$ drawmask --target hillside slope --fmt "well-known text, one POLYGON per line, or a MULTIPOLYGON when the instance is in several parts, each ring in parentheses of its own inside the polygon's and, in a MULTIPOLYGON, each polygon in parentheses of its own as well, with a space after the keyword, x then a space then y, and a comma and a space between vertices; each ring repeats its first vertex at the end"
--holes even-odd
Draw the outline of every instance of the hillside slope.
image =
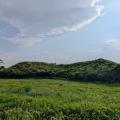
POLYGON ((61 65, 45 63, 41 62, 25 62, 19 63, 15 65, 5 69, 2 69, 0 72, 0 77, 9 78, 9 77, 16 78, 32 78, 30 77, 39 78, 58 78, 74 80, 87 81, 94 81, 111 82, 120 82, 120 65, 114 62, 108 60, 102 59, 97 59, 97 60, 82 62, 75 63, 71 64, 65 64, 67 65, 61 64, 61 65))

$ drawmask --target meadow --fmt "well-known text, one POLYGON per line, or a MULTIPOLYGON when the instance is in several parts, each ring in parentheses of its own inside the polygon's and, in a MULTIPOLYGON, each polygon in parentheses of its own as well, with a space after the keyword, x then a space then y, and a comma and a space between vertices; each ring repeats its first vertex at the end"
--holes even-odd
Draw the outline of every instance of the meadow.
POLYGON ((8 79, 4 80, 0 79, 0 120, 120 120, 120 85, 118 84, 113 84, 115 85, 110 84, 90 83, 66 81, 62 80, 42 79, 20 79, 8 79))

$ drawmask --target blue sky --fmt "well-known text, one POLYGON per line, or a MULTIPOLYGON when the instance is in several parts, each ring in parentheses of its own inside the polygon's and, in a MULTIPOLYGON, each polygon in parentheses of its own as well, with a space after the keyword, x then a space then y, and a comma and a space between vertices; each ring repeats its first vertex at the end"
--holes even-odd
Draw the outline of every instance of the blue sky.
POLYGON ((114 1, 114 0, 82 0, 51 0, 20 0, 22 1, 16 0, 0 0, 0 58, 4 60, 7 66, 23 61, 40 61, 56 63, 69 63, 81 61, 91 60, 99 58, 103 58, 112 60, 120 63, 120 56, 119 51, 120 53, 120 25, 119 23, 120 19, 119 15, 120 11, 119 4, 120 6, 120 1, 118 0, 114 1))

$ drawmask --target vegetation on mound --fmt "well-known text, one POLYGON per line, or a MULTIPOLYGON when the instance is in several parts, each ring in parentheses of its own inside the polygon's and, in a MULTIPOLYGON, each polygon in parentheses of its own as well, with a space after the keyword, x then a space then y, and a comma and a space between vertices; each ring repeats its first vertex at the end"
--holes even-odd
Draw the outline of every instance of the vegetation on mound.
POLYGON ((62 63, 61 65, 51 64, 40 62, 25 62, 19 63, 15 65, 8 68, 3 69, 5 68, 0 69, 0 77, 3 78, 57 78, 74 80, 83 81, 89 81, 93 82, 97 81, 113 83, 120 83, 120 65, 111 61, 102 59, 98 59, 93 61, 82 62, 71 64, 63 65, 62 63))
POLYGON ((120 120, 120 85, 107 85, 86 83, 74 82, 58 80, 35 80, 33 79, 27 80, 23 79, 25 80, 0 80, 0 120, 120 120))

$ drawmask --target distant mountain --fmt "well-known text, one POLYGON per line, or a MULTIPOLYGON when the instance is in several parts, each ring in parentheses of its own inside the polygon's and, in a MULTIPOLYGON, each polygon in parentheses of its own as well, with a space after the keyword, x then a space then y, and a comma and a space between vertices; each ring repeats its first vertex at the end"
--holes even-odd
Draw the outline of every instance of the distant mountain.
POLYGON ((100 58, 100 59, 95 60, 91 61, 81 62, 70 64, 62 64, 60 65, 47 63, 39 62, 25 62, 19 63, 11 67, 0 70, 0 77, 3 78, 40 78, 58 78, 71 80, 84 81, 89 81, 94 82, 96 81, 114 83, 119 82, 120 84, 120 64, 118 64, 114 62, 100 58))

